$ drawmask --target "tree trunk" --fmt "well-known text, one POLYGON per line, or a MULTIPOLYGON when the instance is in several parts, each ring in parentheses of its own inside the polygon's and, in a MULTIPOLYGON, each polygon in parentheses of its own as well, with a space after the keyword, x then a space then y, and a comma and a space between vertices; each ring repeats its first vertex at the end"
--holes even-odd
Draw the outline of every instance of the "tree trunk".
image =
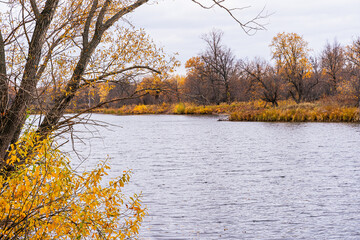
POLYGON ((8 102, 8 84, 6 68, 5 48, 5 43, 4 43, 1 31, 0 29, 0 115, 1 113, 0 118, 5 114, 5 110, 6 110, 8 102))
MULTIPOLYGON (((46 34, 51 22, 58 4, 59 0, 47 0, 43 10, 37 18, 35 28, 29 46, 28 56, 26 62, 22 79, 19 90, 11 107, 4 115, 5 116, 1 119, 0 142, 0 159, 6 159, 6 152, 11 144, 16 142, 18 140, 21 129, 25 122, 26 116, 26 109, 28 105, 34 97, 37 83, 36 75, 41 56, 41 53, 45 39, 46 34)), ((4 160, 0 160, 0 170, 4 164, 4 160)))
POLYGON ((226 101, 229 105, 231 102, 231 97, 229 83, 228 81, 225 81, 225 89, 226 97, 226 101))

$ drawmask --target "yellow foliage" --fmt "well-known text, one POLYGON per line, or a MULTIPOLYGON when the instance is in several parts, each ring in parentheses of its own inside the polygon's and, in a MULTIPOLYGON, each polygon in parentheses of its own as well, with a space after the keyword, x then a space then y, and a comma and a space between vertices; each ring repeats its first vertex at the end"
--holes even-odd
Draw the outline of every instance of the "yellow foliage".
POLYGON ((9 173, 0 174, 0 239, 127 239, 138 234, 139 227, 145 214, 144 210, 141 206, 139 198, 135 195, 128 200, 120 191, 130 179, 130 171, 125 172, 119 177, 111 181, 105 186, 100 184, 109 167, 105 162, 101 162, 93 171, 80 173, 71 168, 68 158, 56 148, 55 144, 50 138, 41 140, 32 132, 27 132, 19 142, 12 146, 7 163, 16 169, 9 173))
POLYGON ((152 95, 159 95, 161 91, 164 87, 162 86, 164 85, 160 77, 158 76, 154 76, 152 77, 144 78, 141 83, 137 86, 137 91, 144 91, 151 94, 152 95))
POLYGON ((180 114, 184 114, 185 112, 185 110, 186 108, 184 103, 180 103, 176 104, 174 109, 174 113, 180 114))
POLYGON ((196 56, 197 57, 193 57, 186 61, 185 66, 185 67, 187 70, 188 75, 192 73, 194 73, 200 68, 204 67, 204 63, 200 57, 196 56))
POLYGON ((141 114, 148 113, 147 108, 147 106, 142 104, 140 105, 136 105, 133 110, 134 113, 137 114, 141 114))
POLYGON ((308 47, 308 42, 304 41, 302 37, 295 33, 279 33, 274 37, 270 46, 272 49, 272 58, 276 61, 276 65, 280 73, 284 73, 290 76, 296 76, 300 74, 304 74, 304 77, 310 77, 311 73, 312 67, 308 58, 308 54, 310 50, 308 47))
POLYGON ((108 95, 110 91, 110 90, 114 88, 114 85, 111 85, 107 83, 101 83, 100 85, 99 83, 98 89, 98 93, 100 98, 100 102, 105 102, 108 95))
POLYGON ((178 87, 181 88, 183 88, 185 83, 185 78, 187 77, 180 75, 175 75, 172 80, 176 82, 178 87))

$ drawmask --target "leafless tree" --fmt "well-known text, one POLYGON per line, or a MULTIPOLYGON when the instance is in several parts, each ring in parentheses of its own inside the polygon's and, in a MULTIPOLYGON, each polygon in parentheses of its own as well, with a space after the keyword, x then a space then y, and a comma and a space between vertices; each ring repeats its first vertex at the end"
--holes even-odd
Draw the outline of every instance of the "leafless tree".
POLYGON ((352 44, 348 46, 347 53, 346 52, 348 62, 353 65, 357 67, 360 67, 360 37, 359 37, 355 40, 354 40, 352 44))
POLYGON ((281 89, 282 85, 281 78, 276 72, 274 68, 270 64, 263 60, 257 58, 252 62, 242 60, 239 65, 242 70, 250 81, 254 84, 252 84, 253 91, 255 91, 255 94, 260 94, 260 98, 265 102, 270 103, 274 106, 278 106, 278 102, 281 96, 281 89))
POLYGON ((332 95, 336 94, 337 87, 339 82, 341 81, 343 72, 345 67, 345 52, 343 48, 340 44, 340 43, 335 40, 333 44, 327 43, 321 55, 321 66, 325 73, 327 77, 327 79, 326 79, 328 83, 329 89, 327 93, 328 95, 332 95))
POLYGON ((310 76, 308 77, 304 83, 304 99, 308 101, 312 101, 320 99, 320 98, 328 93, 327 88, 327 86, 328 82, 323 80, 323 74, 319 57, 315 56, 314 57, 310 57, 309 60, 311 67, 312 68, 310 76))
POLYGON ((222 45, 223 32, 218 30, 214 30, 208 34, 203 36, 203 40, 206 42, 207 46, 206 50, 201 54, 201 58, 205 64, 205 66, 207 69, 208 77, 215 92, 215 88, 219 88, 219 86, 224 86, 224 96, 217 96, 216 102, 225 101, 230 103, 231 99, 230 88, 230 82, 234 75, 236 70, 236 64, 235 57, 231 49, 227 48, 226 46, 222 45))
POLYGON ((354 40, 352 44, 347 47, 346 55, 347 67, 347 71, 349 76, 349 80, 348 80, 353 89, 353 94, 354 94, 358 105, 360 105, 360 37, 358 37, 358 38, 354 40))

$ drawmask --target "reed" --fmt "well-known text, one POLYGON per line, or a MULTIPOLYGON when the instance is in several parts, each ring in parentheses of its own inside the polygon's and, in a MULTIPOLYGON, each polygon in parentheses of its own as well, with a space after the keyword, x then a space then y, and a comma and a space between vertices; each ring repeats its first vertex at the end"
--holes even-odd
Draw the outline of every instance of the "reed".
POLYGON ((240 111, 231 113, 229 119, 232 121, 270 121, 293 122, 360 122, 359 112, 359 108, 351 107, 313 107, 315 106, 307 107, 299 106, 296 108, 275 108, 258 110, 250 111, 240 111))
POLYGON ((230 104, 208 105, 199 105, 192 103, 182 103, 182 102, 174 104, 165 103, 156 105, 146 105, 142 104, 138 105, 125 105, 118 109, 98 109, 94 112, 109 114, 127 115, 136 114, 190 114, 205 115, 228 114, 231 121, 255 121, 300 122, 360 122, 359 108, 356 107, 342 106, 338 104, 331 104, 321 101, 310 103, 309 102, 297 104, 293 101, 289 100, 279 101, 279 106, 275 107, 260 100, 255 101, 243 102, 234 102, 230 104))

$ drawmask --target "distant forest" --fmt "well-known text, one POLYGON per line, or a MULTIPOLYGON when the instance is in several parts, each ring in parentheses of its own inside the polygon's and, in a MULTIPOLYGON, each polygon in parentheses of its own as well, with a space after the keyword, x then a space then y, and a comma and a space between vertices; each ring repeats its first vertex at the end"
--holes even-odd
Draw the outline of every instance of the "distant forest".
MULTIPOLYGON (((277 106, 280 100, 293 99, 296 103, 314 101, 321 99, 330 99, 346 106, 358 106, 360 94, 360 37, 353 41, 351 45, 343 46, 335 40, 331 43, 327 42, 320 54, 316 56, 312 55, 307 43, 302 37, 295 33, 280 33, 275 36, 270 45, 272 56, 271 62, 259 58, 251 59, 237 59, 232 50, 222 43, 223 32, 215 30, 202 37, 207 48, 202 53, 189 59, 185 65, 187 72, 185 76, 173 75, 169 73, 156 74, 139 78, 129 77, 115 83, 108 82, 81 90, 78 95, 73 101, 72 108, 78 109, 91 107, 102 102, 109 102, 106 107, 117 108, 127 104, 156 104, 165 103, 188 102, 204 105, 259 100, 277 106), (139 93, 140 97, 131 98, 134 92, 139 93), (124 99, 121 101, 112 101, 115 99, 124 99)), ((54 94, 54 89, 44 97, 49 97, 54 94)))

